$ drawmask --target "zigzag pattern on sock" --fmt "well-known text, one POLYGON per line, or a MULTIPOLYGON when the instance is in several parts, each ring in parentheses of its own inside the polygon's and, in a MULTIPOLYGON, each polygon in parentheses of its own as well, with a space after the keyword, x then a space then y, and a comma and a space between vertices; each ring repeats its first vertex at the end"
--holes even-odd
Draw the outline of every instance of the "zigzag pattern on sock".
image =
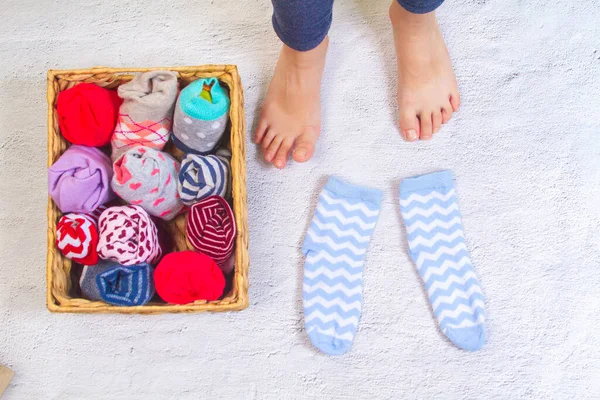
POLYGON ((347 186, 335 178, 331 178, 319 198, 319 202, 304 242, 303 251, 306 257, 303 288, 304 311, 306 330, 313 344, 323 352, 334 355, 345 353, 351 346, 360 318, 362 302, 362 286, 363 263, 371 235, 375 226, 379 212, 379 203, 368 202, 359 198, 343 197, 331 190, 342 184, 347 186))
POLYGON ((458 346, 464 349, 473 351, 481 348, 484 342, 485 307, 484 298, 464 241, 464 233, 452 181, 452 174, 448 171, 441 172, 410 179, 406 185, 401 185, 400 196, 400 206, 407 232, 407 238, 411 257, 416 265, 425 285, 434 314, 443 333, 458 346))

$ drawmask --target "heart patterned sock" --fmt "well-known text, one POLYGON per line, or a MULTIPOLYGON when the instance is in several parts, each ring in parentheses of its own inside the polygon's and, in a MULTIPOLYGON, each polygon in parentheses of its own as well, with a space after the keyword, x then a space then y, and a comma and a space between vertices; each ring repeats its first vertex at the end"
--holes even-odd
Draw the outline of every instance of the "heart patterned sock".
POLYGON ((102 213, 99 219, 99 239, 97 248, 98 254, 101 259, 113 261, 123 265, 134 265, 142 263, 154 264, 162 257, 162 250, 159 240, 157 227, 146 212, 141 207, 132 205, 112 207, 102 213))
POLYGON ((114 174, 111 184, 113 191, 124 200, 133 205, 139 205, 152 215, 167 220, 171 220, 180 212, 183 207, 178 195, 177 183, 179 168, 179 163, 169 154, 146 147, 136 147, 123 154, 113 165, 114 174))

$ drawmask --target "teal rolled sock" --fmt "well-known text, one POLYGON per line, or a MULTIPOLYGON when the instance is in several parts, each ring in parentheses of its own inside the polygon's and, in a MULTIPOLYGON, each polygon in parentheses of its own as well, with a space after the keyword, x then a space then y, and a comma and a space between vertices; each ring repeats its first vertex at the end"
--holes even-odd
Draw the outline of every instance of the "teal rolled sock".
POLYGON ((227 126, 230 104, 228 93, 216 78, 209 78, 195 80, 182 90, 176 104, 174 116, 173 141, 178 148, 184 152, 204 155, 212 153, 219 145, 227 126))

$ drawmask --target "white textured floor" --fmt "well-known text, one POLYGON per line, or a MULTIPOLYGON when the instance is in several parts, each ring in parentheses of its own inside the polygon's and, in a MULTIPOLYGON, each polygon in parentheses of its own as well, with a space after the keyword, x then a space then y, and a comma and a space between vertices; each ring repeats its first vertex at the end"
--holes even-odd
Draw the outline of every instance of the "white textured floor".
POLYGON ((315 158, 306 165, 293 165, 283 172, 265 166, 249 141, 248 173, 251 249, 251 308, 238 314, 134 316, 51 315, 45 308, 46 69, 109 66, 195 65, 205 63, 238 63, 245 87, 248 124, 252 128, 278 52, 278 41, 270 27, 269 1, 199 0, 107 0, 99 1, 1 0, 0 11, 0 362, 17 372, 3 399, 375 399, 426 398, 579 399, 600 397, 600 160, 600 6, 597 1, 448 0, 438 13, 453 58, 462 95, 462 108, 450 124, 429 143, 403 143, 396 130, 394 57, 385 1, 337 0, 323 94, 324 129, 315 158), (301 313, 302 260, 299 248, 320 188, 329 174, 385 190, 385 199, 366 264, 363 316, 353 349, 346 357, 330 358, 315 351, 306 340, 301 313), (419 278, 409 260, 397 205, 400 178, 447 168, 453 169, 469 247, 487 300, 489 338, 484 350, 471 354, 453 347, 436 328, 419 278))

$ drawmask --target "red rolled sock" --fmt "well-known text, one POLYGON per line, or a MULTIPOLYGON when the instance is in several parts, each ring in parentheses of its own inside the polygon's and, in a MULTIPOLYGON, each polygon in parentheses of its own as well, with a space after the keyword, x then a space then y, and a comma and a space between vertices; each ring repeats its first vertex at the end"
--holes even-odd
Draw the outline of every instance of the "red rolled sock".
POLYGON ((91 147, 100 147, 109 144, 117 121, 119 108, 122 102, 115 90, 109 90, 90 83, 82 83, 59 93, 56 107, 59 119, 59 124, 62 135, 73 144, 83 145, 91 147))
POLYGON ((155 269, 154 278, 156 290, 159 296, 167 302, 177 304, 185 304, 200 300, 206 300, 210 301, 217 300, 223 293, 225 286, 225 277, 216 262, 206 255, 191 251, 183 251, 166 254, 155 269))

